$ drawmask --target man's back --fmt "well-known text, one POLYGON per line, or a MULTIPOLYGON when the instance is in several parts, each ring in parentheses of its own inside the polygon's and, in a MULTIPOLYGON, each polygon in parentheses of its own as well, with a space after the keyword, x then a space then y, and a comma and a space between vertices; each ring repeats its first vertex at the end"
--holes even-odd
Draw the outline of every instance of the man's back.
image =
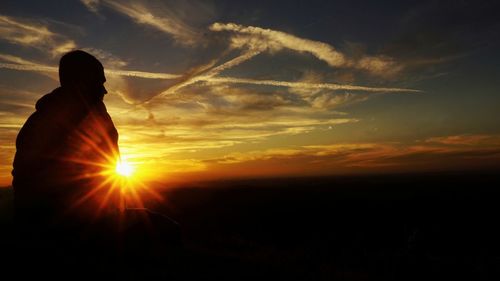
POLYGON ((16 141, 17 150, 13 165, 13 183, 16 205, 16 213, 26 217, 36 214, 51 216, 55 213, 61 213, 69 210, 80 211, 96 210, 101 207, 96 200, 108 196, 106 204, 115 204, 117 190, 109 192, 109 184, 103 172, 110 167, 119 156, 118 147, 118 134, 102 100, 106 90, 102 85, 105 80, 102 66, 96 59, 81 51, 68 53, 74 57, 70 68, 65 73, 73 71, 73 75, 65 76, 65 84, 61 79, 61 87, 42 97, 36 104, 36 112, 30 116, 20 131, 16 141), (86 68, 94 74, 79 77, 86 68), (93 77, 90 81, 87 76, 93 77))

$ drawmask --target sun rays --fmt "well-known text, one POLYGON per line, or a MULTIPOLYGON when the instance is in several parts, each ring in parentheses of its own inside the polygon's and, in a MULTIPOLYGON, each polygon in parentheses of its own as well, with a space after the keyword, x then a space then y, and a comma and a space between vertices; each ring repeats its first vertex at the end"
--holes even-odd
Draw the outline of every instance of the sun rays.
POLYGON ((75 193, 79 197, 71 202, 68 212, 79 213, 85 213, 91 217, 98 218, 110 212, 123 212, 129 207, 144 208, 144 196, 159 201, 163 200, 162 196, 150 188, 141 180, 141 174, 136 170, 138 163, 131 162, 126 156, 121 155, 117 143, 117 136, 107 128, 97 114, 89 114, 87 130, 79 130, 72 137, 72 144, 75 151, 72 156, 61 159, 69 167, 76 167, 76 173, 69 173, 65 179, 66 185, 70 188, 75 187, 75 193))

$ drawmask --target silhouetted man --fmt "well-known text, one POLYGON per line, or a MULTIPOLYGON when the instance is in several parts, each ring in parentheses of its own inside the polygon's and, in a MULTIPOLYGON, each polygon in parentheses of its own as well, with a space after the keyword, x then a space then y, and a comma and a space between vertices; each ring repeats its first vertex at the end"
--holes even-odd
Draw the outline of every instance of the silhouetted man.
POLYGON ((103 102, 103 97, 107 92, 103 84, 106 80, 102 64, 93 56, 81 50, 76 50, 66 54, 60 59, 59 70, 60 87, 39 99, 36 104, 36 111, 28 119, 17 136, 16 145, 17 150, 13 165, 13 186, 15 194, 16 215, 20 218, 29 220, 38 217, 51 218, 70 210, 82 216, 91 216, 90 212, 109 206, 115 207, 117 190, 111 190, 104 172, 111 167, 118 156, 118 134, 103 102))
POLYGON ((146 209, 119 210, 120 187, 115 185, 107 170, 114 170, 114 164, 119 157, 117 141, 119 136, 102 100, 107 91, 103 85, 106 80, 102 64, 94 56, 82 51, 72 51, 62 56, 59 66, 60 87, 38 100, 35 113, 30 116, 20 131, 16 141, 17 150, 14 161, 13 182, 16 207, 16 219, 19 232, 17 239, 19 247, 15 252, 15 264, 28 269, 27 276, 37 266, 33 272, 46 271, 52 279, 55 273, 60 274, 66 279, 76 272, 80 275, 85 273, 90 277, 100 276, 111 268, 122 268, 117 272, 111 272, 114 277, 124 269, 135 266, 149 266, 149 261, 159 263, 157 270, 162 269, 168 255, 176 254, 181 244, 179 228, 175 221, 146 209), (123 269, 122 264, 133 260, 137 255, 146 260, 142 264, 128 263, 123 269), (101 264, 105 265, 105 270, 100 271, 101 264))

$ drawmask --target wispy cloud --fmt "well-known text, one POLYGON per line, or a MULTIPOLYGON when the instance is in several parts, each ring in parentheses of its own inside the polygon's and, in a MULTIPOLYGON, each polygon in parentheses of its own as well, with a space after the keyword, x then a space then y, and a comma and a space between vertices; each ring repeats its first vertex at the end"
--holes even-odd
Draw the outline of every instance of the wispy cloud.
POLYGON ((4 63, 0 63, 0 68, 16 70, 25 71, 46 72, 57 72, 58 68, 56 67, 37 64, 20 64, 4 63))
POLYGON ((159 97, 167 95, 172 94, 183 88, 201 81, 210 81, 213 77, 217 75, 224 70, 229 69, 238 65, 246 61, 259 54, 261 52, 253 50, 250 50, 237 57, 230 60, 220 65, 212 68, 213 64, 208 65, 200 67, 193 73, 189 73, 178 83, 170 87, 157 96, 159 97))
POLYGON ((273 136, 306 134, 316 130, 324 130, 340 125, 358 122, 359 120, 330 111, 318 111, 307 104, 290 96, 286 96, 274 91, 262 92, 245 88, 235 88, 225 85, 193 87, 181 95, 170 95, 161 100, 148 104, 146 108, 123 114, 115 114, 111 107, 111 113, 120 128, 122 136, 128 137, 121 140, 125 143, 132 139, 134 143, 170 143, 162 151, 166 150, 170 153, 182 150, 199 150, 216 149, 241 143, 264 142, 273 136))
MULTIPOLYGON (((224 71, 231 69, 247 61, 264 52, 275 53, 282 49, 289 49, 301 53, 309 53, 333 67, 344 67, 358 69, 382 76, 400 71, 402 67, 390 57, 382 56, 365 56, 358 58, 349 58, 332 46, 326 43, 298 37, 284 32, 252 26, 244 26, 233 23, 221 23, 215 22, 207 28, 214 33, 226 32, 229 36, 230 50, 242 50, 241 54, 217 66, 210 65, 198 67, 196 72, 191 71, 183 75, 167 77, 174 79, 178 78, 178 81, 151 99, 153 99, 180 92, 185 88, 200 82, 212 84, 243 84, 285 87, 292 89, 321 90, 341 90, 375 92, 418 92, 417 90, 402 88, 360 86, 343 84, 298 82, 274 80, 259 80, 243 78, 223 77, 218 76, 224 71)), ((90 10, 95 10, 97 5, 103 5, 129 17, 139 24, 149 26, 172 36, 179 44, 190 45, 200 43, 202 30, 188 23, 183 13, 176 14, 177 5, 171 5, 168 10, 162 5, 155 5, 156 9, 145 3, 127 1, 123 2, 108 0, 83 2, 90 10)), ((151 97, 144 101, 150 102, 151 97)))
MULTIPOLYGON (((491 169, 497 169, 500 162, 500 147, 499 143, 472 147, 468 145, 458 145, 453 144, 437 146, 430 144, 420 145, 416 141, 408 143, 346 143, 319 145, 291 146, 286 148, 277 148, 251 151, 243 153, 239 152, 230 153, 218 158, 209 158, 204 161, 207 166, 207 171, 214 175, 231 175, 226 171, 231 170, 233 176, 270 176, 294 174, 298 176, 303 175, 326 175, 352 173, 381 172, 412 172, 436 170, 491 169)), ((447 136, 446 139, 453 139, 461 136, 447 136)), ((473 138, 482 138, 486 136, 469 136, 473 138)), ((499 138, 493 135, 488 138, 499 138)), ((207 174, 206 178, 212 176, 207 174)))
POLYGON ((172 5, 166 7, 160 3, 157 3, 154 8, 148 6, 147 2, 127 1, 120 1, 104 0, 102 1, 84 1, 89 3, 85 3, 88 8, 92 11, 96 11, 98 6, 97 2, 98 2, 130 18, 139 24, 148 26, 170 35, 175 39, 177 43, 185 45, 193 45, 199 42, 201 35, 200 31, 188 24, 186 22, 183 18, 179 16, 180 12, 175 10, 176 6, 172 5))
MULTIPOLYGON (((24 59, 20 57, 4 54, 0 54, 0 60, 6 61, 6 63, 0 62, 0 68, 24 71, 45 72, 58 72, 58 67, 42 64, 24 59)), ((111 69, 105 69, 106 74, 113 75, 129 77, 134 77, 154 79, 176 79, 182 76, 178 74, 163 73, 140 71, 129 70, 111 69)))
POLYGON ((301 52, 307 52, 326 62, 331 66, 341 66, 347 63, 346 59, 344 55, 331 46, 325 43, 301 38, 282 32, 269 29, 265 29, 258 27, 248 26, 248 27, 232 23, 222 24, 224 23, 214 23, 208 28, 214 32, 226 31, 234 32, 241 35, 239 36, 232 36, 231 41, 232 47, 240 49, 245 48, 264 50, 272 52, 278 51, 285 48, 301 52))
POLYGON ((370 87, 362 86, 351 85, 330 83, 318 83, 296 82, 281 81, 271 80, 258 80, 241 78, 223 77, 206 77, 202 76, 198 78, 201 81, 206 81, 212 83, 228 83, 245 84, 264 85, 273 86, 294 88, 303 89, 317 89, 340 90, 360 91, 369 92, 414 92, 412 93, 420 92, 419 90, 403 88, 370 87))
POLYGON ((391 77, 396 74, 400 72, 403 68, 403 64, 398 63, 392 58, 385 56, 365 56, 356 61, 353 66, 358 69, 364 70, 372 74, 382 77, 391 77))
POLYGON ((453 135, 455 136, 450 136, 434 137, 426 139, 425 142, 428 143, 448 145, 463 146, 490 146, 495 145, 500 147, 500 135, 453 135))
POLYGON ((107 51, 100 49, 89 47, 85 47, 81 49, 93 55, 103 63, 106 67, 107 68, 122 68, 128 65, 127 61, 126 61, 107 51))
MULTIPOLYGON (((215 77, 222 71, 235 66, 258 54, 258 51, 250 51, 216 67, 210 69, 202 74, 188 78, 164 91, 158 96, 162 96, 174 93, 180 89, 198 82, 205 82, 211 84, 239 84, 262 85, 282 87, 286 87, 296 89, 317 89, 358 91, 371 92, 421 92, 418 90, 405 88, 373 87, 350 85, 345 84, 325 83, 291 82, 287 81, 267 80, 259 80, 242 78, 226 77, 215 77)), ((58 72, 58 67, 31 62, 18 57, 0 54, 0 59, 5 61, 16 62, 14 63, 0 63, 0 68, 26 71, 47 72, 58 72)), ((180 74, 162 73, 128 70, 110 69, 106 69, 105 72, 110 75, 114 75, 130 77, 136 77, 154 79, 178 79, 184 76, 180 74)))
POLYGON ((143 71, 123 70, 119 70, 109 69, 104 71, 108 74, 131 77, 147 78, 152 79, 174 79, 179 78, 182 76, 177 74, 163 73, 147 72, 143 71))
POLYGON ((42 22, 37 22, 30 20, 0 15, 0 32, 2 35, 2 39, 21 46, 36 48, 49 53, 55 56, 59 55, 75 48, 76 46, 75 42, 65 37, 50 30, 46 24, 42 22))
POLYGON ((342 105, 350 104, 364 101, 368 99, 368 95, 358 95, 346 92, 348 93, 339 94, 323 93, 309 97, 308 99, 310 103, 313 108, 324 109, 331 109, 336 108, 342 105))
POLYGON ((203 82, 211 84, 223 83, 230 84, 245 84, 284 87, 297 90, 342 90, 372 92, 419 92, 418 90, 403 88, 359 86, 346 84, 298 82, 271 80, 260 80, 218 76, 224 71, 237 66, 266 51, 273 53, 285 48, 304 53, 309 53, 333 67, 348 67, 365 70, 372 73, 384 76, 398 72, 403 68, 391 58, 383 56, 364 56, 355 60, 348 58, 332 46, 325 43, 301 38, 283 32, 251 26, 247 27, 231 23, 226 24, 214 23, 208 28, 212 31, 217 32, 227 31, 237 34, 230 37, 231 44, 229 48, 245 50, 240 55, 206 71, 201 71, 184 79, 162 92, 158 97, 162 97, 179 91, 186 87, 199 82, 203 82))
POLYGON ((86 6, 87 9, 95 13, 98 13, 99 9, 100 0, 80 0, 81 3, 86 6))
POLYGON ((262 52, 262 48, 254 49, 252 47, 241 55, 207 71, 190 77, 162 92, 158 97, 161 97, 166 95, 175 93, 183 88, 198 82, 203 82, 211 84, 218 84, 222 83, 231 84, 241 84, 260 85, 282 87, 286 87, 292 89, 312 90, 316 89, 323 90, 332 90, 334 91, 341 90, 372 92, 381 92, 392 93, 399 92, 416 93, 421 91, 413 89, 403 88, 381 87, 355 86, 357 85, 329 83, 289 82, 291 81, 267 80, 260 80, 243 78, 225 77, 217 76, 223 71, 234 67, 254 57, 262 52))
POLYGON ((332 67, 346 67, 363 70, 376 75, 385 76, 389 73, 393 74, 401 71, 402 65, 398 64, 394 59, 386 56, 364 56, 356 59, 350 58, 332 46, 326 43, 302 38, 284 32, 252 26, 244 26, 233 23, 214 23, 208 28, 212 31, 217 32, 230 32, 234 34, 230 39, 232 47, 238 49, 246 48, 257 49, 273 53, 282 49, 288 49, 303 53, 308 53, 325 62, 332 67))

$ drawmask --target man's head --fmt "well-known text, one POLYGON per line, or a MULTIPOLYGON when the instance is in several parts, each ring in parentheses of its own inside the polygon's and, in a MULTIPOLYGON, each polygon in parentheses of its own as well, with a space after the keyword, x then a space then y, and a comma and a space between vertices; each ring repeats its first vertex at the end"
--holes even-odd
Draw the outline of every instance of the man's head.
POLYGON ((64 54, 60 60, 59 67, 59 76, 61 87, 76 90, 85 95, 89 98, 102 100, 103 97, 107 92, 103 84, 106 80, 104 73, 104 69, 101 63, 93 56, 86 52, 80 50, 77 50, 64 54))

